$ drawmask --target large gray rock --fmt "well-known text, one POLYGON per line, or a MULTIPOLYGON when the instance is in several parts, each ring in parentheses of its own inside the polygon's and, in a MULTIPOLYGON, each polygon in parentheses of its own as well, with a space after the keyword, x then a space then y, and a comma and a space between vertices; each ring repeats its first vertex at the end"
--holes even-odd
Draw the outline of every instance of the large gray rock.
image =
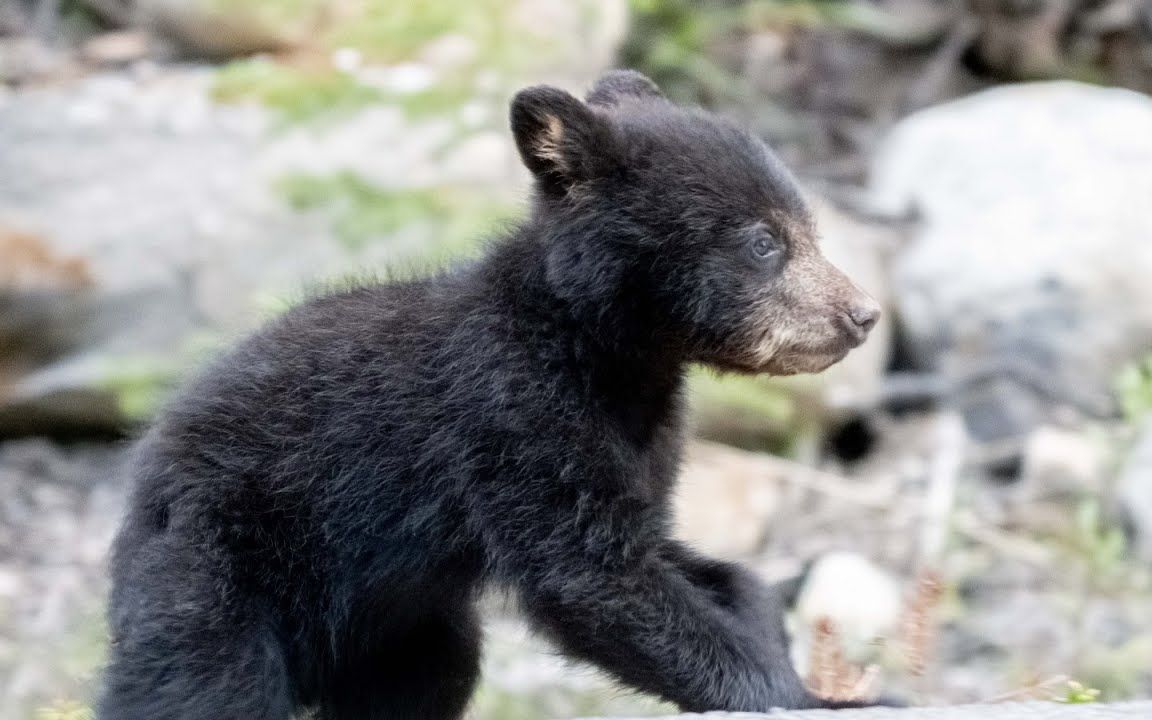
POLYGON ((895 214, 915 213, 921 221, 918 235, 899 257, 893 274, 897 307, 913 361, 921 369, 941 372, 964 389, 963 410, 977 440, 1016 435, 1063 407, 1094 413, 1109 411, 1111 381, 1120 365, 1152 348, 1152 215, 1148 210, 1152 186, 1152 99, 1134 92, 1063 82, 1002 87, 917 113, 901 122, 882 146, 873 166, 871 197, 878 210, 895 214))
MULTIPOLYGON (((271 110, 255 105, 220 105, 213 100, 214 70, 198 66, 143 67, 10 91, 0 88, 0 386, 0 435, 122 429, 126 417, 145 414, 157 388, 186 373, 206 348, 255 325, 264 309, 284 307, 310 284, 350 274, 372 273, 443 249, 448 228, 460 236, 484 232, 482 212, 471 208, 514 207, 527 181, 506 128, 506 102, 517 87, 547 79, 581 93, 609 63, 626 26, 623 0, 590 0, 575 4, 558 2, 510 4, 506 21, 546 38, 556 35, 553 51, 495 71, 477 69, 475 87, 459 90, 459 103, 434 116, 412 116, 398 99, 318 122, 283 127, 271 110), (339 229, 342 195, 323 208, 301 213, 288 204, 282 181, 301 177, 323 183, 354 176, 374 193, 378 216, 407 201, 394 226, 351 241, 339 229), (437 218, 424 206, 441 202, 447 207, 465 206, 458 219, 437 218), (55 275, 71 263, 83 270, 83 283, 67 283, 55 275), (42 260, 26 262, 19 247, 33 247, 42 260), (33 284, 7 278, 14 267, 33 284), (22 238, 18 248, 4 237, 22 238)), ((467 37, 432 44, 419 62, 373 67, 349 50, 339 60, 361 82, 400 96, 415 73, 434 85, 465 72, 452 64, 484 61, 469 55, 467 37)), ((197 7, 196 1, 156 0, 140 7, 197 7)), ((207 3, 223 12, 227 3, 207 3)))
POLYGON ((245 2, 221 2, 217 0, 135 0, 135 19, 154 31, 175 41, 185 49, 206 57, 224 57, 268 51, 298 46, 319 28, 325 11, 326 0, 305 0, 293 3, 245 2))
MULTIPOLYGON (((209 75, 201 71, 153 78, 112 75, 12 94, 0 103, 0 225, 9 235, 35 239, 41 253, 58 263, 73 262, 83 268, 85 287, 57 287, 51 295, 28 284, 3 286, 7 317, 42 318, 22 325, 16 374, 0 392, 0 432, 28 432, 115 424, 118 385, 144 383, 161 368, 184 362, 195 330, 233 331, 251 316, 252 296, 261 288, 284 286, 310 265, 318 269, 334 266, 321 231, 294 217, 250 160, 260 149, 268 126, 262 111, 213 107, 208 98, 209 75)), ((26 275, 41 274, 40 284, 51 281, 47 268, 28 268, 26 275)), ((21 262, 8 242, 2 263, 21 262)))
MULTIPOLYGON (((337 165, 314 167, 315 158, 350 157, 352 147, 382 172, 364 168, 370 179, 398 189, 415 177, 428 186, 453 180, 435 172, 443 122, 410 129, 401 111, 383 105, 365 112, 376 123, 349 122, 285 132, 273 132, 269 113, 260 108, 220 106, 210 100, 211 73, 194 68, 138 77, 125 73, 94 76, 75 83, 21 91, 0 99, 0 237, 0 309, 0 338, 5 341, 4 382, 0 383, 0 434, 120 427, 125 415, 148 410, 138 402, 158 380, 183 373, 201 354, 205 342, 227 338, 259 321, 264 302, 299 297, 308 283, 381 266, 429 241, 425 233, 404 229, 357 248, 339 240, 324 213, 301 214, 292 209, 276 189, 279 178, 295 173, 335 173, 348 169, 337 165)), ((483 181, 515 192, 511 142, 507 143, 508 162, 491 162, 483 181)))

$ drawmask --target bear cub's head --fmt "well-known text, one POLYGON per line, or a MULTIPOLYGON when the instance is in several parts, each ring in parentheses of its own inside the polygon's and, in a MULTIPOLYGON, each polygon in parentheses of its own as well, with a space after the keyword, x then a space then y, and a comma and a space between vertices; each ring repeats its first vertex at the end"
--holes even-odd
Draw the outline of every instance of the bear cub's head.
POLYGON ((511 105, 511 124, 521 157, 536 179, 534 222, 545 230, 547 279, 554 292, 587 317, 610 323, 613 314, 630 314, 633 324, 677 350, 684 359, 729 371, 783 375, 824 370, 862 343, 880 315, 879 305, 821 256, 812 219, 792 176, 766 145, 744 129, 704 111, 678 107, 667 100, 651 80, 633 71, 613 71, 604 76, 583 101, 555 87, 537 86, 518 92, 511 105))

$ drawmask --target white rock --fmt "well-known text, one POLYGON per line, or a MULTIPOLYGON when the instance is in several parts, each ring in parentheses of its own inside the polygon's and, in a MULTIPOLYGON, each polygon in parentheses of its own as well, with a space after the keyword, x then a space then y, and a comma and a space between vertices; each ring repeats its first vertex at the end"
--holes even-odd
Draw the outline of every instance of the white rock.
POLYGON ((877 638, 891 639, 897 629, 903 605, 900 586, 890 574, 859 554, 848 552, 838 552, 825 555, 815 562, 809 571, 797 600, 793 620, 795 625, 793 648, 794 662, 801 671, 806 671, 811 638, 809 633, 817 621, 825 617, 834 623, 842 640, 846 657, 855 662, 864 662, 875 649, 877 638))
POLYGON ((984 408, 966 407, 969 423, 982 412, 989 423, 972 429, 979 439, 1022 432, 1063 403, 1107 411, 1112 378, 1121 363, 1152 348, 1152 213, 1148 212, 1152 183, 1152 99, 1138 93, 1065 82, 1004 86, 917 113, 902 121, 882 145, 873 165, 872 200, 878 209, 895 214, 915 211, 923 221, 917 237, 900 256, 894 271, 894 293, 911 351, 919 365, 961 378, 991 361, 1026 366, 1056 397, 1055 402, 1026 390, 988 398, 984 408))
POLYGON ((675 505, 677 535, 702 551, 726 557, 747 556, 761 549, 768 528, 782 501, 782 484, 787 468, 773 457, 706 442, 694 442, 689 446, 677 490, 675 505))
POLYGON ((1051 496, 1055 494, 1074 495, 1099 492, 1108 468, 1108 460, 1104 448, 1095 436, 1088 433, 1051 426, 1042 426, 1031 433, 1025 447, 1021 483, 1031 497, 1051 496))

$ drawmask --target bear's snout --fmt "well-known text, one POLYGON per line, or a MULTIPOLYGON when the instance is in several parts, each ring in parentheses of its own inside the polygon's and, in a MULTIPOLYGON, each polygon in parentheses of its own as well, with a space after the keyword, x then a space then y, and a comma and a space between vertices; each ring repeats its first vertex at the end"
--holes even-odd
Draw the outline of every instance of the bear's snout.
POLYGON ((854 348, 864 342, 869 333, 879 320, 881 315, 881 309, 878 302, 873 298, 865 293, 859 291, 858 295, 841 315, 841 322, 854 348))

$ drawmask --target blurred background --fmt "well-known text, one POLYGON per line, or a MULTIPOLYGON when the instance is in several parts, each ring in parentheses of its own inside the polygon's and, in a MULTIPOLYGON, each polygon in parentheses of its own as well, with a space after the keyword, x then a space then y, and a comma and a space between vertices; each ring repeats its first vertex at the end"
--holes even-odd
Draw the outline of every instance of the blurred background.
MULTIPOLYGON (((518 87, 547 81, 581 93, 607 67, 631 66, 652 76, 672 98, 727 113, 762 134, 798 173, 817 213, 826 253, 886 305, 885 322, 866 345, 825 375, 792 380, 691 378, 694 428, 679 505, 680 534, 713 553, 746 561, 792 594, 796 662, 819 684, 829 633, 863 680, 921 702, 959 702, 1011 697, 1118 700, 1152 695, 1152 52, 1152 0, 416 0, 0 0, 0 718, 83 718, 104 653, 103 561, 128 489, 119 465, 124 443, 182 378, 215 349, 299 299, 310 284, 359 273, 430 267, 477 252, 480 238, 522 213, 527 183, 505 126, 507 100, 518 87)), ((492 598, 485 681, 471 712, 479 720, 652 713, 668 709, 565 662, 527 635, 507 600, 492 598)))

